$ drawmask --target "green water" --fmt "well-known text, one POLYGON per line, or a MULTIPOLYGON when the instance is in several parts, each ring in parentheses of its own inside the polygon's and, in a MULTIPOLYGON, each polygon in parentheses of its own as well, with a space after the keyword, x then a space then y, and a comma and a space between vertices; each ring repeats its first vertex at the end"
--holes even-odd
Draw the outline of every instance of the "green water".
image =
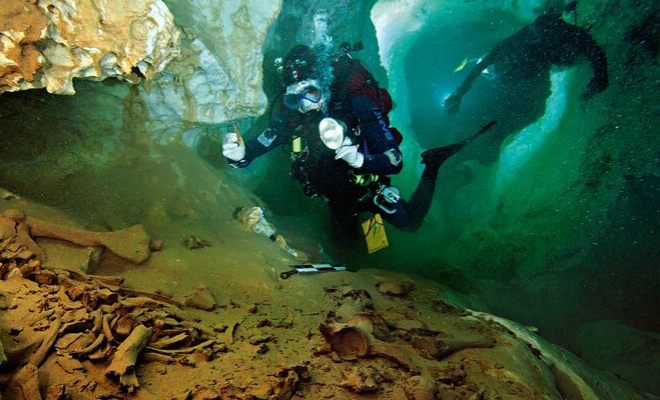
MULTIPOLYGON (((541 334, 579 354, 590 354, 599 367, 614 370, 646 388, 656 387, 647 379, 634 376, 644 358, 609 349, 596 356, 587 336, 597 343, 612 344, 655 349, 653 334, 625 335, 619 327, 629 326, 639 331, 658 332, 660 239, 659 138, 653 132, 659 114, 657 53, 649 52, 650 45, 631 39, 631 30, 648 29, 646 39, 658 41, 657 33, 644 20, 654 8, 639 2, 624 11, 620 3, 611 2, 591 8, 581 4, 581 17, 595 39, 604 46, 609 60, 610 89, 587 102, 579 99, 593 71, 585 60, 569 67, 556 68, 534 79, 504 84, 481 77, 464 99, 460 114, 449 118, 441 101, 461 83, 470 67, 459 73, 452 72, 462 60, 482 57, 498 42, 526 24, 507 12, 494 9, 471 17, 458 15, 453 24, 443 16, 429 16, 423 28, 401 45, 400 65, 391 66, 389 78, 396 102, 406 98, 393 113, 395 126, 404 127, 406 166, 400 178, 394 180, 408 195, 414 188, 421 168, 417 166, 419 150, 460 141, 492 119, 500 124, 445 164, 441 170, 434 206, 422 229, 414 234, 402 233, 389 226, 390 248, 369 257, 371 265, 394 270, 402 270, 436 279, 471 297, 481 299, 489 310, 539 328, 541 334), (600 321, 613 321, 607 330, 592 330, 600 321)), ((271 204, 277 216, 305 216, 299 221, 316 221, 322 209, 290 194, 296 183, 282 177, 288 163, 284 155, 271 156, 263 173, 272 178, 262 182, 256 191, 271 204)), ((649 366, 647 371, 657 371, 657 366, 649 366)), ((364 262, 360 256, 354 262, 364 262)))

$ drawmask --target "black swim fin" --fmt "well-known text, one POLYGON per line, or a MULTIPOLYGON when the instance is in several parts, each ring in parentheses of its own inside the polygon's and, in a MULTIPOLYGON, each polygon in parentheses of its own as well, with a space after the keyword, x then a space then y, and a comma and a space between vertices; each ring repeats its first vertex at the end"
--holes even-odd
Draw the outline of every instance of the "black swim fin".
POLYGON ((477 132, 462 141, 447 146, 431 149, 426 151, 421 154, 422 159, 421 163, 430 166, 440 166, 449 158, 468 145, 473 140, 487 131, 497 123, 497 121, 491 121, 477 132))

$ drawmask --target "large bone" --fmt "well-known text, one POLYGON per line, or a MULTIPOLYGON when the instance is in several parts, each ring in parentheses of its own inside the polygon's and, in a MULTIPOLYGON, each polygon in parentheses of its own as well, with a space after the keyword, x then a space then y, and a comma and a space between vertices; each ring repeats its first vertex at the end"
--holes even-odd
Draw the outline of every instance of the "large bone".
POLYGON ((383 357, 390 360, 409 371, 415 372, 417 369, 412 363, 410 359, 404 351, 396 345, 384 342, 376 338, 370 333, 362 327, 346 324, 332 323, 334 324, 321 325, 320 330, 326 341, 327 346, 339 356, 342 360, 354 360, 358 358, 383 357))
POLYGON ((102 345, 105 340, 105 335, 103 334, 99 334, 92 344, 80 350, 74 351, 69 352, 68 354, 74 356, 86 355, 90 354, 95 351, 98 347, 102 345))
POLYGON ((23 220, 24 218, 24 214, 17 210, 6 210, 0 218, 0 242, 4 239, 13 240, 18 244, 26 248, 31 252, 35 254, 40 261, 45 261, 45 253, 30 236, 29 227, 23 220))
POLYGON ((152 333, 153 329, 145 327, 144 325, 138 325, 118 348, 114 355, 111 363, 105 371, 105 375, 118 376, 121 385, 126 387, 131 392, 140 385, 135 372, 135 366, 140 353, 146 345, 148 340, 152 333))
POLYGON ((146 233, 142 225, 138 225, 122 230, 107 232, 91 232, 49 222, 30 217, 26 217, 25 222, 29 225, 32 236, 64 240, 80 246, 89 247, 104 247, 117 255, 134 263, 140 264, 146 261, 150 255, 149 245, 150 239, 146 233))
POLYGON ((217 341, 211 339, 192 347, 187 348, 183 349, 177 349, 171 350, 159 348, 148 347, 147 349, 151 351, 156 353, 167 354, 182 354, 191 353, 197 350, 202 349, 209 346, 214 344, 217 341))
POLYGON ((104 232, 91 232, 26 216, 21 210, 9 209, 3 212, 3 217, 13 220, 19 227, 19 234, 27 235, 29 240, 25 245, 40 257, 45 257, 43 251, 33 242, 29 236, 63 240, 83 247, 104 247, 115 254, 136 264, 141 264, 149 258, 150 254, 149 246, 150 240, 143 226, 139 224, 123 230, 104 232))
POLYGON ((441 360, 461 350, 477 348, 493 348, 497 341, 491 337, 482 335, 478 336, 457 338, 453 337, 439 338, 441 337, 427 337, 423 336, 417 336, 412 339, 412 346, 417 349, 421 356, 430 359, 441 360))
POLYGON ((16 235, 16 222, 12 219, 4 217, 0 217, 0 240, 14 238, 16 235))
POLYGON ((466 338, 446 338, 438 340, 438 346, 439 350, 438 359, 441 359, 447 357, 456 352, 467 349, 476 348, 493 348, 497 341, 494 338, 486 336, 478 336, 480 337, 466 338))
POLYGON ((20 222, 17 226, 17 241, 29 249, 33 253, 37 256, 37 258, 43 262, 46 260, 46 254, 42 248, 34 241, 30 235, 30 227, 24 222, 20 222))
POLYGON ((50 328, 47 332, 43 341, 41 345, 33 355, 29 358, 29 364, 31 364, 38 367, 42 362, 45 358, 53 345, 58 336, 61 325, 61 320, 57 319, 50 328))

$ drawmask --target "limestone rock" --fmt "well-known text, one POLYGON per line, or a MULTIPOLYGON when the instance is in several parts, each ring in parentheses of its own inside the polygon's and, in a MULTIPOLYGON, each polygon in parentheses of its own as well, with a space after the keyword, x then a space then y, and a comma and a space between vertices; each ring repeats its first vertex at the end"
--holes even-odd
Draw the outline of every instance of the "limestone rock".
MULTIPOLYGON (((193 122, 216 124, 258 116, 266 110, 267 98, 262 90, 263 74, 263 45, 269 29, 279 13, 282 5, 282 0, 263 1, 255 0, 211 2, 206 0, 190 0, 186 2, 169 2, 172 12, 178 20, 190 22, 181 38, 181 55, 169 65, 165 72, 146 86, 140 87, 141 95, 148 107, 153 129, 169 132, 178 129, 182 131, 188 130, 187 124, 193 122)), ((206 133, 203 129, 193 129, 183 138, 189 146, 195 147, 206 133)))
POLYGON ((152 252, 155 252, 162 251, 162 250, 164 246, 164 242, 161 240, 152 240, 149 247, 152 252))
POLYGON ((179 30, 174 27, 172 14, 161 0, 121 0, 108 4, 91 0, 44 1, 10 0, 3 2, 0 12, 0 93, 45 87, 50 93, 63 94, 74 94, 73 78, 83 78, 102 80, 111 77, 135 81, 140 77, 151 78, 163 70, 166 64, 179 53, 179 30))
POLYGON ((90 273, 94 270, 97 265, 100 258, 101 253, 101 249, 93 247, 85 248, 85 261, 79 266, 80 270, 86 273, 90 273))
POLYGON ((544 361, 552 366, 551 370, 558 389, 562 393, 570 393, 571 398, 598 399, 606 398, 617 399, 640 399, 649 397, 637 393, 626 384, 612 376, 592 368, 575 356, 567 351, 549 343, 522 325, 506 319, 485 313, 469 310, 472 315, 496 323, 509 330, 515 336, 517 341, 524 343, 529 348, 534 350, 544 361))

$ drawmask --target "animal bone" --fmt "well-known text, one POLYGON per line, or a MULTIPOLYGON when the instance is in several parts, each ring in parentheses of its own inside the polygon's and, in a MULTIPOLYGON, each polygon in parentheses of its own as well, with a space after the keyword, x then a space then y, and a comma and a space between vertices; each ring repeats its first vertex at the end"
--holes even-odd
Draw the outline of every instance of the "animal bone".
POLYGON ((326 340, 327 344, 341 359, 348 360, 353 360, 357 358, 367 358, 376 356, 388 359, 410 371, 416 371, 416 367, 412 363, 404 351, 395 345, 384 342, 376 338, 362 327, 345 324, 333 323, 335 324, 321 325, 320 329, 322 334, 326 340))
MULTIPOLYGON (((106 232, 91 232, 30 217, 20 218, 25 215, 17 210, 6 210, 3 214, 6 218, 10 218, 19 224, 19 229, 30 234, 31 236, 64 240, 83 247, 103 247, 123 258, 136 264, 140 264, 146 261, 150 255, 149 245, 150 240, 141 224, 122 230, 106 232), (21 228, 21 224, 26 226, 21 228)), ((25 246, 31 249, 34 248, 34 253, 45 257, 45 253, 30 239, 32 243, 25 246)))
POLYGON ((216 341, 212 339, 199 344, 195 346, 183 349, 170 350, 157 348, 147 347, 148 350, 158 353, 165 354, 182 354, 191 353, 195 351, 209 346, 215 343, 216 341))
POLYGON ((479 336, 481 337, 467 338, 449 338, 438 340, 439 350, 438 359, 444 358, 458 351, 471 348, 491 348, 495 345, 496 341, 494 338, 487 336, 479 336))
POLYGON ((104 334, 99 334, 92 344, 78 351, 69 352, 68 354, 73 355, 71 356, 84 355, 90 354, 93 352, 104 342, 105 338, 104 334))
POLYGON ((54 343, 58 336, 61 325, 61 322, 58 318, 55 322, 46 333, 45 337, 41 345, 33 355, 29 359, 28 363, 38 367, 44 359, 54 343))
POLYGON ((149 338, 153 331, 153 328, 148 328, 143 325, 138 325, 124 341, 119 346, 112 359, 111 363, 106 370, 105 374, 111 376, 118 376, 121 385, 127 387, 130 393, 136 388, 140 386, 135 372, 135 367, 139 354, 146 345, 149 338))

